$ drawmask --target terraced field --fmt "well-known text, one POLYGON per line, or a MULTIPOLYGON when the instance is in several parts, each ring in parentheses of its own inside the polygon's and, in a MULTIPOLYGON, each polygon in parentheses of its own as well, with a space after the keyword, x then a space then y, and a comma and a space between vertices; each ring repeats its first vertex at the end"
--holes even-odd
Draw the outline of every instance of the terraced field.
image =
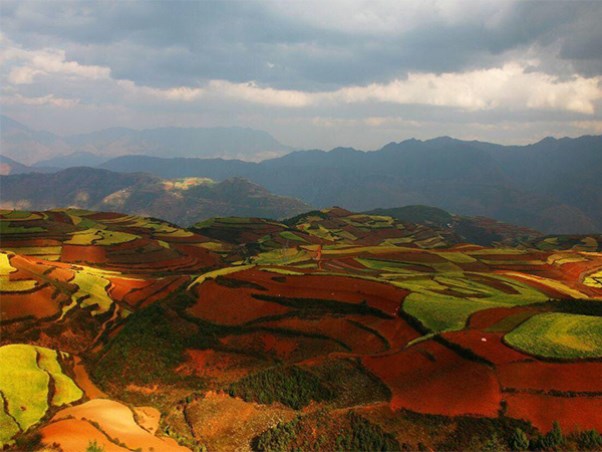
POLYGON ((505 337, 506 342, 512 346, 528 353, 546 358, 572 359, 587 358, 602 358, 602 317, 561 313, 546 313, 533 316, 505 337))
POLYGON ((0 414, 0 445, 10 442, 11 438, 20 432, 26 431, 32 426, 40 421, 52 407, 59 407, 80 400, 84 393, 76 386, 72 379, 65 374, 59 361, 68 359, 68 355, 58 354, 55 350, 24 344, 11 344, 0 347, 0 361, 3 365, 0 369, 0 394, 3 400, 3 408, 0 414))
MULTIPOLYGON (((544 238, 529 245, 488 247, 455 241, 452 233, 429 226, 404 223, 384 215, 356 214, 338 208, 312 212, 283 222, 250 218, 211 219, 188 230, 157 220, 118 214, 68 210, 1 213, 2 249, 0 256, 1 327, 0 358, 14 364, 0 368, 0 387, 6 408, 0 419, 1 442, 19 445, 38 430, 43 444, 59 443, 65 451, 82 450, 91 440, 111 451, 153 447, 157 450, 233 447, 239 449, 269 447, 363 447, 464 449, 489 442, 494 432, 509 448, 513 433, 520 427, 537 448, 556 420, 565 432, 602 427, 602 352, 602 289, 597 280, 602 268, 602 256, 588 237, 544 238), (31 385, 15 385, 16 372, 30 374, 31 385), (249 423, 230 427, 225 424, 237 416, 249 423), (156 408, 165 414, 159 428, 156 408)), ((582 437, 576 432, 566 440, 577 449, 582 437)))

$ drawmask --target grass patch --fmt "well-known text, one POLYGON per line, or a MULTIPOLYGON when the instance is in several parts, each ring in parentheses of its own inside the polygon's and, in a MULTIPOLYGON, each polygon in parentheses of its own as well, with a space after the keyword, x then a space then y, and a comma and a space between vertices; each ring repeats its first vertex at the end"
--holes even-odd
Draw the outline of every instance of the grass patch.
POLYGON ((602 318, 594 316, 560 313, 556 312, 536 315, 531 318, 509 333, 505 335, 504 340, 510 345, 524 352, 541 357, 561 359, 602 358, 602 318))

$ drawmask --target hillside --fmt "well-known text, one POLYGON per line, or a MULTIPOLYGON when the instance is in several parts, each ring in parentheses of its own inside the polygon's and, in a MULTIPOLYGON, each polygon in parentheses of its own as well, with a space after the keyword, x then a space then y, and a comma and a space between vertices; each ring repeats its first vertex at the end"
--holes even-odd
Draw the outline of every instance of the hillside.
POLYGON ((189 178, 171 180, 140 173, 115 173, 110 171, 83 167, 66 169, 52 174, 25 174, 1 176, 2 192, 0 207, 5 208, 47 209, 66 206, 87 209, 110 210, 163 218, 176 224, 187 225, 214 216, 242 215, 281 218, 293 215, 308 209, 306 204, 295 199, 273 195, 262 187, 240 178, 231 178, 215 184, 211 179, 189 178))
MULTIPOLYGON (((238 128, 164 128, 141 130, 117 128, 66 137, 35 131, 3 115, 1 141, 4 156, 29 165, 64 168, 76 166, 96 166, 116 172, 146 172, 162 178, 178 179, 187 177, 206 178, 221 181, 234 177, 241 177, 260 185, 275 194, 299 199, 310 205, 322 208, 334 205, 356 211, 420 204, 434 206, 464 216, 484 216, 508 223, 519 224, 548 233, 589 233, 602 231, 602 179, 598 177, 602 162, 602 136, 588 136, 572 139, 547 138, 528 146, 505 146, 475 141, 463 141, 445 137, 423 141, 412 139, 387 145, 376 151, 366 152, 348 148, 336 148, 328 152, 317 150, 292 152, 264 132, 238 128)), ((46 173, 50 168, 26 169, 46 173)))
MULTIPOLYGON (((479 450, 516 448, 517 434, 524 448, 539 450, 560 445, 570 450, 596 450, 601 429, 602 387, 597 377, 602 371, 601 236, 537 237, 516 247, 454 243, 456 232, 443 229, 448 214, 420 206, 391 211, 400 217, 410 215, 423 224, 336 208, 307 212, 281 222, 247 217, 212 218, 185 230, 162 220, 122 214, 69 209, 0 212, 2 317, 0 389, 5 402, 0 409, 0 443, 16 450, 35 450, 55 444, 67 451, 83 450, 93 442, 109 451, 152 447, 156 450, 257 450, 322 448, 328 450, 479 450), (28 385, 14 384, 27 377, 28 385)), ((513 231, 493 221, 492 227, 513 231)))
POLYGON ((384 215, 392 217, 401 222, 426 225, 444 231, 457 243, 472 243, 485 246, 503 243, 509 245, 514 245, 540 237, 541 233, 529 228, 508 224, 486 217, 471 217, 455 215, 441 209, 427 206, 416 205, 387 209, 377 209, 365 213, 375 215, 384 215))
POLYGON ((162 159, 140 156, 121 157, 105 163, 102 167, 116 171, 144 171, 164 177, 208 177, 219 180, 239 175, 262 185, 274 193, 295 197, 317 207, 338 205, 351 210, 365 210, 415 204, 432 205, 461 215, 490 217, 508 223, 519 224, 549 233, 588 233, 602 230, 601 205, 602 179, 597 176, 602 166, 602 136, 559 140, 547 139, 531 146, 504 146, 442 138, 425 141, 411 140, 388 144, 378 151, 364 152, 348 148, 338 148, 331 151, 300 151, 255 164, 237 161, 180 159, 162 159))

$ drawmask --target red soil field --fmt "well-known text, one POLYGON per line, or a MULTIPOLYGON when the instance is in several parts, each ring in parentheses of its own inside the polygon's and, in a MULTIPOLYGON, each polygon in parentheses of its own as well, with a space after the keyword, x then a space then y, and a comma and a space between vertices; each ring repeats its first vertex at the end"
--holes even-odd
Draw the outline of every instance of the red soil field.
POLYGON ((487 253, 489 254, 472 255, 474 258, 492 262, 503 262, 510 263, 514 262, 521 263, 525 263, 528 261, 541 261, 546 262, 547 253, 523 253, 519 254, 487 253))
POLYGON ((498 375, 503 388, 534 389, 547 391, 584 392, 602 393, 602 362, 552 363, 531 360, 504 365, 498 368, 498 375))
POLYGON ((491 267, 479 261, 475 261, 473 262, 461 263, 453 262, 453 264, 461 268, 464 272, 468 272, 485 273, 490 271, 491 267))
POLYGON ((60 312, 60 308, 61 304, 67 304, 71 300, 67 296, 61 293, 54 300, 52 297, 56 289, 49 285, 44 285, 31 292, 9 293, 1 293, 1 317, 3 321, 7 321, 30 316, 40 319, 56 315, 60 312))
POLYGON ((101 246, 87 245, 63 245, 61 255, 61 260, 65 262, 73 262, 102 263, 106 262, 106 252, 105 247, 101 246))
POLYGON ((354 270, 364 270, 367 268, 361 264, 357 261, 356 261, 354 257, 345 257, 343 258, 334 258, 330 259, 330 262, 335 262, 345 268, 348 268, 354 270))
POLYGON ((205 350, 196 350, 190 349, 185 351, 186 361, 175 370, 180 374, 187 375, 193 374, 203 377, 218 378, 222 381, 234 381, 246 375, 256 369, 260 367, 261 362, 254 358, 246 355, 209 349, 205 350))
POLYGON ((366 354, 378 353, 386 350, 386 344, 375 335, 353 324, 343 317, 326 316, 322 316, 318 319, 310 319, 288 318, 275 321, 263 322, 259 325, 274 328, 279 328, 311 334, 322 335, 333 339, 348 346, 353 353, 366 354))
POLYGON ((186 255, 191 256, 195 258, 201 263, 206 266, 214 266, 220 264, 220 259, 218 255, 204 248, 190 245, 174 243, 170 243, 172 247, 186 255))
POLYGON ((554 421, 558 421, 561 427, 565 432, 569 432, 577 428, 582 429, 593 429, 602 430, 602 397, 558 397, 525 393, 511 393, 504 396, 507 403, 507 416, 531 421, 533 425, 545 433, 550 430, 554 421))
POLYGON ((61 241, 47 238, 21 237, 16 237, 12 236, 3 236, 3 247, 9 248, 30 247, 42 247, 55 246, 59 246, 63 243, 61 241))
POLYGON ((16 271, 11 272, 9 275, 9 281, 16 281, 31 280, 36 280, 39 284, 42 280, 39 275, 46 269, 42 268, 37 268, 35 272, 30 271, 25 269, 21 266, 16 267, 16 271))
POLYGON ((467 243, 463 243, 455 245, 449 249, 451 250, 449 251, 453 251, 468 252, 477 251, 485 249, 486 247, 478 245, 467 243))
POLYGON ((535 309, 528 307, 497 307, 495 308, 478 311, 471 315, 468 322, 469 328, 483 330, 493 326, 505 319, 511 316, 519 315, 525 312, 533 312, 534 315, 537 311, 535 309))
POLYGON ((228 348, 263 354, 280 359, 287 362, 294 362, 321 354, 326 354, 342 350, 340 346, 334 342, 324 339, 305 337, 293 337, 281 335, 277 333, 265 332, 258 332, 240 335, 233 335, 220 339, 221 344, 228 348))
POLYGON ((143 308, 170 295, 184 283, 190 281, 187 276, 175 276, 171 277, 167 277, 159 280, 154 284, 139 291, 136 291, 126 296, 126 302, 138 308, 143 308))
POLYGON ((358 322, 376 331, 386 339, 391 349, 395 349, 406 346, 410 341, 422 335, 401 318, 389 319, 383 319, 375 317, 365 316, 348 316, 347 318, 358 322))
POLYGON ((490 362, 496 365, 529 359, 530 357, 504 345, 502 341, 503 337, 503 333, 488 333, 476 330, 465 330, 461 331, 450 332, 442 334, 443 337, 451 342, 471 351, 490 362))
POLYGON ((113 257, 122 254, 130 254, 134 250, 141 249, 150 245, 155 245, 155 248, 159 246, 155 241, 149 238, 145 237, 141 237, 133 240, 121 243, 107 247, 109 256, 113 257))
POLYGON ((581 281, 584 274, 591 272, 602 267, 602 259, 598 258, 590 261, 572 262, 566 263, 561 265, 560 268, 563 279, 571 281, 581 281))
POLYGON ((151 285, 155 283, 155 281, 151 279, 144 280, 140 279, 129 279, 114 277, 109 277, 111 283, 107 291, 111 298, 117 301, 123 301, 126 295, 135 290, 140 290, 140 289, 151 285))
MULTIPOLYGON (((359 239, 353 243, 369 246, 377 245, 388 239, 402 238, 408 235, 407 231, 396 229, 398 228, 378 229, 372 229, 368 231, 362 231, 356 228, 349 231, 359 239)), ((408 243, 407 247, 416 247, 415 243, 408 243)))
POLYGON ((493 370, 481 364, 466 360, 444 346, 433 341, 427 341, 414 346, 409 349, 384 355, 364 357, 362 361, 366 368, 382 380, 392 390, 392 399, 390 405, 393 410, 404 408, 417 412, 450 416, 465 415, 477 415, 496 418, 502 399, 499 386, 493 370))
POLYGON ((114 220, 120 218, 125 218, 124 214, 113 212, 95 212, 95 213, 88 215, 85 217, 102 223, 102 220, 114 220))
POLYGON ((64 283, 68 283, 74 279, 75 275, 75 271, 69 269, 58 267, 53 267, 50 273, 47 274, 47 277, 56 281, 64 283))
POLYGON ((194 316, 216 323, 231 325, 238 325, 255 320, 262 317, 290 312, 290 308, 275 303, 258 300, 252 297, 250 294, 257 291, 242 288, 234 289, 222 286, 211 280, 206 281, 196 289, 198 295, 197 302, 191 307, 187 309, 187 312, 194 316))
POLYGON ((89 399, 102 398, 107 398, 107 395, 98 388, 90 379, 87 371, 80 358, 76 356, 74 356, 73 372, 74 376, 74 380, 77 386, 83 390, 85 394, 89 399))
POLYGON ((508 283, 506 283, 495 278, 491 278, 481 274, 482 275, 466 275, 467 279, 483 284, 487 285, 495 289, 507 294, 511 294, 515 295, 519 293, 517 290, 508 283))
POLYGON ((305 275, 301 276, 286 276, 286 283, 280 283, 273 281, 274 274, 257 270, 249 270, 235 274, 234 278, 257 283, 264 286, 270 290, 269 294, 295 298, 308 298, 329 299, 356 304, 365 301, 371 306, 392 316, 396 316, 401 303, 409 292, 385 283, 380 283, 357 278, 338 276, 305 275))

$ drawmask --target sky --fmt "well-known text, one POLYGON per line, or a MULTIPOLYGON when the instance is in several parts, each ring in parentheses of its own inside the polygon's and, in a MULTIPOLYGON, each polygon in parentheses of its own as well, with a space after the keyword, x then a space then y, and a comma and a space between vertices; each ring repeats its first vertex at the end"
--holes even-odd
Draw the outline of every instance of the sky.
POLYGON ((115 127, 148 128, 167 126, 197 127, 238 126, 266 130, 282 143, 299 148, 331 148, 339 145, 374 150, 391 141, 442 136, 515 144, 534 142, 548 136, 576 136, 602 133, 602 1, 405 0, 253 1, 22 1, 0 0, 0 112, 34 128, 64 135, 115 127))

